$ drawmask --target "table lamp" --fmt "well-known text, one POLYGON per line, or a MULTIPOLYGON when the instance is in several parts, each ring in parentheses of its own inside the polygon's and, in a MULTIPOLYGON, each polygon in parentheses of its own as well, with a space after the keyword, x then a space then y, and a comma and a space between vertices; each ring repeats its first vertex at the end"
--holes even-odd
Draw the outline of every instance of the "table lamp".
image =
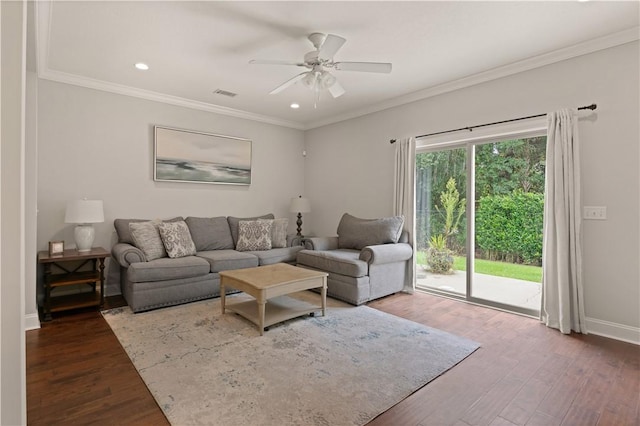
POLYGON ((77 251, 82 252, 91 251, 95 236, 95 231, 92 224, 104 222, 103 204, 103 200, 87 200, 86 198, 81 200, 69 201, 66 208, 65 223, 73 223, 77 224, 74 231, 74 235, 77 251))
POLYGON ((290 207, 290 212, 297 213, 297 236, 302 236, 301 232, 302 222, 302 213, 307 213, 311 211, 310 207, 310 203, 309 199, 299 196, 298 198, 292 197, 290 207))

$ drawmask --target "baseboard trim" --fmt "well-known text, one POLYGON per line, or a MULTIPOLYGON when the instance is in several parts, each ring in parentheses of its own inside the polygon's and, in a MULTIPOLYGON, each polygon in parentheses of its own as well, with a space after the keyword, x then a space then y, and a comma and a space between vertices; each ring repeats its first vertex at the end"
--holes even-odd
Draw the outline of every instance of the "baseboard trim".
POLYGON ((588 333, 618 340, 638 345, 640 345, 640 328, 625 325, 601 320, 592 318, 586 318, 587 331, 588 333))
POLYGON ((40 325, 39 317, 37 313, 33 313, 35 314, 29 314, 25 315, 25 319, 24 321, 25 327, 25 331, 33 330, 41 328, 41 323, 40 325))

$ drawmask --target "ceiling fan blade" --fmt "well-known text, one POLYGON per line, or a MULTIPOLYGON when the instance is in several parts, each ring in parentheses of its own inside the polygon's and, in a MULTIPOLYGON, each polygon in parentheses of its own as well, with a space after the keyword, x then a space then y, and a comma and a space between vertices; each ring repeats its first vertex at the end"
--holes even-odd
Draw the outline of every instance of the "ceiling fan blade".
POLYGON ((325 39, 319 50, 318 56, 320 59, 324 59, 328 60, 332 59, 335 54, 342 46, 347 40, 337 35, 328 34, 325 39))
POLYGON ((305 64, 304 63, 288 61, 278 60, 250 60, 249 63, 252 64, 257 64, 278 65, 290 65, 301 66, 305 66, 305 64))
POLYGON ((337 98, 345 93, 345 89, 342 86, 337 80, 333 85, 328 88, 328 90, 332 96, 333 98, 337 98))
POLYGON ((272 90, 269 94, 276 94, 291 86, 303 78, 308 74, 308 72, 304 72, 300 74, 299 74, 288 80, 279 86, 272 90))
POLYGON ((336 70, 353 71, 369 72, 378 73, 390 73, 392 69, 392 63, 362 62, 337 62, 333 65, 336 70))

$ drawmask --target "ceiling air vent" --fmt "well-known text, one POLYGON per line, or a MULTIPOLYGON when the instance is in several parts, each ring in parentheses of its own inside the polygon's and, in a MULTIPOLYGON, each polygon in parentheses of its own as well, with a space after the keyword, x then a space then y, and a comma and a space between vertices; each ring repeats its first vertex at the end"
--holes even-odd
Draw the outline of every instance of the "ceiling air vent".
POLYGON ((237 94, 232 92, 220 89, 217 89, 212 92, 215 94, 229 97, 233 97, 237 96, 237 94))

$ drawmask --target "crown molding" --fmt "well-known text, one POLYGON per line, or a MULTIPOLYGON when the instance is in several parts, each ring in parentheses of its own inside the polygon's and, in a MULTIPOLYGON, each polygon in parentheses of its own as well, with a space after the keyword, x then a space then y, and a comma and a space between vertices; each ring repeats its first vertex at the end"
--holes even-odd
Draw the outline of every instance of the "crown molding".
POLYGON ((39 71, 38 76, 43 79, 84 87, 97 90, 164 103, 238 118, 296 129, 300 130, 304 130, 304 126, 299 123, 268 116, 253 113, 217 105, 174 96, 166 94, 118 84, 67 73, 47 69, 39 71))
POLYGON ((351 119, 424 99, 512 75, 591 53, 624 44, 640 40, 640 27, 636 26, 625 30, 602 37, 584 42, 568 47, 492 69, 456 80, 438 85, 385 101, 368 107, 307 124, 304 130, 308 130, 351 119))

